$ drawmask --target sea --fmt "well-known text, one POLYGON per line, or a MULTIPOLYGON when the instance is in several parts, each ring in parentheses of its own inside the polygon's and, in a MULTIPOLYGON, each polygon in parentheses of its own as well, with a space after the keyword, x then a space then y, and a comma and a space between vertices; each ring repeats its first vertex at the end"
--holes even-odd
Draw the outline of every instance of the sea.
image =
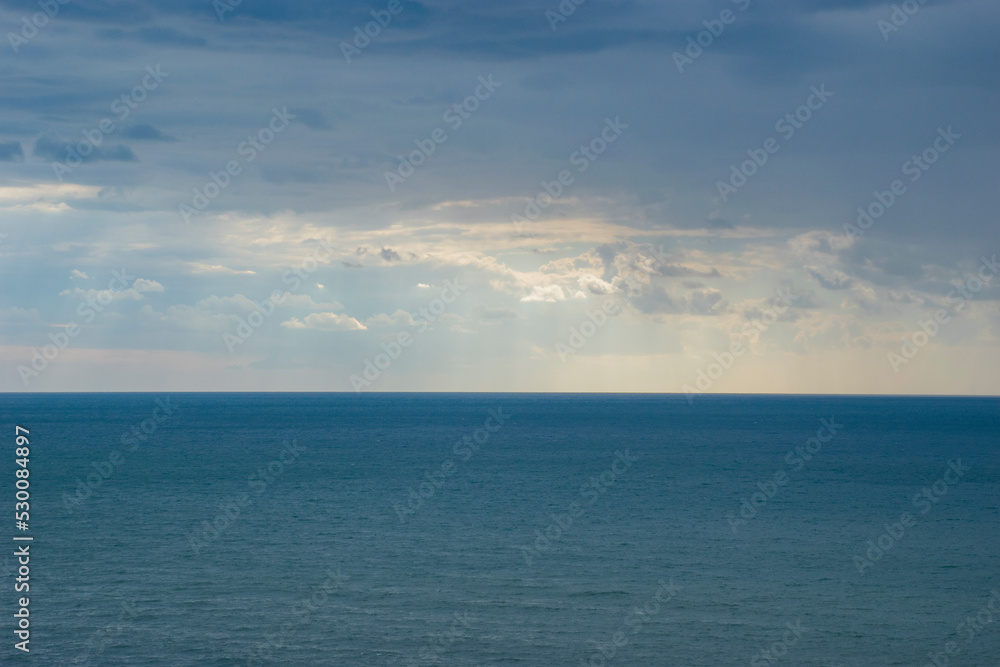
POLYGON ((879 665, 1000 666, 1000 399, 967 397, 545 394, 135 393, 131 394, 0 394, 2 469, 0 538, 9 544, 1 562, 0 664, 85 665, 603 666, 612 665, 869 667, 879 665), (23 527, 15 523, 16 470, 28 469, 29 516, 23 527), (30 616, 28 652, 15 647, 23 596, 30 616), (16 433, 26 433, 28 457, 17 454, 16 433), (13 553, 27 544, 31 560, 23 567, 13 553), (14 592, 19 577, 31 590, 14 592))

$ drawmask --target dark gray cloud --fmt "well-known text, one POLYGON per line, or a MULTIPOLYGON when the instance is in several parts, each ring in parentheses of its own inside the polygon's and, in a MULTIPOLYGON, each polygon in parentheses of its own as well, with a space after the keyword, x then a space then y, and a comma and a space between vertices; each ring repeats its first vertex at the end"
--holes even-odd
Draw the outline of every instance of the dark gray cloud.
POLYGON ((325 130, 332 129, 326 117, 319 111, 315 109, 305 108, 292 108, 289 112, 297 116, 297 121, 305 125, 311 129, 318 130, 325 130))
POLYGON ((854 284, 854 280, 849 276, 837 270, 825 270, 818 267, 806 267, 807 272, 811 276, 825 288, 832 290, 839 290, 848 289, 854 284))
POLYGON ((697 315, 715 315, 725 311, 725 304, 721 293, 715 290, 707 289, 696 289, 688 293, 685 298, 688 305, 688 312, 697 315))
POLYGON ((78 155, 83 163, 91 163, 101 161, 134 162, 138 160, 131 149, 121 144, 96 146, 84 141, 73 143, 51 136, 44 136, 37 139, 33 151, 33 155, 49 161, 66 162, 68 155, 78 155), (83 151, 78 147, 84 146, 83 151))
POLYGON ((152 125, 148 124, 137 124, 127 128, 121 133, 124 138, 139 140, 171 142, 177 139, 168 135, 152 125))
MULTIPOLYGON (((99 277, 110 258, 142 262, 169 291, 150 296, 149 330, 122 332, 129 345, 162 351, 183 344, 219 352, 211 298, 264 297, 308 252, 301 238, 336 238, 343 249, 298 289, 322 304, 337 300, 358 321, 420 307, 432 291, 412 288, 470 275, 473 285, 454 310, 455 321, 496 326, 438 326, 440 368, 447 370, 455 334, 471 341, 470 327, 496 340, 476 351, 488 367, 504 344, 545 355, 541 341, 608 297, 626 300, 627 335, 605 328, 602 340, 631 354, 663 354, 681 338, 697 354, 708 354, 696 341, 718 341, 736 314, 769 301, 774 285, 798 282, 808 289, 785 318, 804 320, 797 340, 841 339, 821 320, 844 318, 876 340, 909 325, 974 269, 978 252, 996 252, 995 165, 1000 138, 994 112, 1000 102, 998 8, 994 0, 926 2, 899 32, 884 40, 875 22, 890 13, 892 3, 869 0, 756 0, 681 74, 671 56, 731 3, 587 0, 553 30, 545 14, 559 1, 402 0, 404 10, 348 64, 340 50, 389 0, 244 0, 220 19, 211 0, 71 0, 43 31, 0 67, 4 143, 0 144, 0 177, 21 184, 5 192, 6 212, 22 239, 4 242, 0 280, 33 285, 27 302, 16 292, 0 296, 0 308, 39 309, 41 321, 60 321, 59 286, 52 277, 77 269, 99 277), (846 244, 843 227, 902 175, 901 165, 925 149, 941 127, 953 126, 963 138, 905 190, 862 238, 846 244), (721 201, 715 184, 777 132, 775 122, 807 101, 812 85, 835 92, 727 201, 721 201), (564 169, 574 182, 521 233, 506 222, 564 169), (98 147, 57 184, 52 166, 105 119, 115 122, 98 147), (492 75, 503 85, 455 127, 443 114, 476 93, 479 77, 492 75), (448 134, 393 191, 384 177, 421 148, 437 127, 448 134), (580 151, 594 144, 606 121, 619 116, 629 129, 580 170, 580 151), (142 84, 149 67, 161 66, 170 76, 128 107, 114 104, 142 84), (194 192, 213 192, 195 224, 180 230, 179 205, 191 202, 194 192), (296 118, 279 133, 268 127, 273 110, 287 108, 296 118), (199 335, 176 336, 191 323, 176 314, 206 323, 199 335)), ((297 368, 330 358, 329 332, 297 327, 310 313, 288 311, 257 333, 252 344, 265 357, 296 339, 297 368)), ((9 21, 37 10, 37 0, 0 0, 9 21)), ((995 307, 1000 281, 978 292, 972 312, 995 307)), ((274 369, 291 360, 276 352, 253 367, 274 369)), ((355 352, 370 354, 359 329, 355 352)))
POLYGON ((162 26, 152 26, 133 30, 119 29, 107 29, 99 32, 100 38, 108 40, 128 40, 140 42, 151 45, 162 45, 188 47, 200 47, 208 45, 208 40, 203 37, 187 34, 173 28, 162 26))
POLYGON ((642 313, 651 315, 668 314, 675 314, 683 311, 663 286, 657 285, 652 285, 640 294, 632 298, 630 302, 634 307, 642 313))
MULTIPOLYGON (((704 29, 702 21, 718 17, 718 9, 692 2, 665 7, 628 0, 585 3, 553 29, 545 13, 559 5, 524 1, 495 4, 468 2, 402 0, 403 9, 383 31, 394 38, 381 39, 377 50, 390 55, 440 55, 459 54, 479 58, 519 60, 561 54, 595 53, 623 47, 643 46, 668 54, 685 46, 687 37, 704 29)), ((385 11, 384 2, 246 1, 219 17, 211 3, 195 0, 173 3, 146 1, 116 2, 72 2, 61 10, 60 19, 109 26, 98 33, 104 39, 139 41, 146 44, 216 49, 224 40, 236 40, 253 30, 259 40, 285 41, 291 33, 302 33, 304 40, 335 57, 340 57, 340 41, 352 39, 354 27, 362 27, 373 20, 371 13, 385 11)), ((867 17, 869 10, 886 4, 874 2, 840 2, 825 6, 785 3, 778 0, 755 0, 711 47, 711 53, 742 56, 735 63, 748 76, 784 76, 832 63, 831 57, 846 41, 842 31, 824 29, 816 18, 834 12, 867 17), (752 63, 767 64, 766 70, 752 63)), ((1 5, 26 12, 38 9, 32 1, 8 0, 1 5)))
POLYGON ((714 267, 707 270, 703 270, 681 265, 671 264, 667 264, 657 267, 657 274, 670 277, 721 277, 722 274, 714 267))

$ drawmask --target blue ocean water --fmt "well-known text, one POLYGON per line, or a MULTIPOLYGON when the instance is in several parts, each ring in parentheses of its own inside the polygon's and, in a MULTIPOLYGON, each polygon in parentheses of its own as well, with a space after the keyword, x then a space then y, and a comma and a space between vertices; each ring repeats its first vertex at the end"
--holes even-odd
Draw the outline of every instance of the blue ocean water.
MULTIPOLYGON (((86 665, 706 665, 807 665, 820 667, 887 665, 1000 665, 1000 400, 983 398, 700 396, 690 405, 683 396, 470 394, 2 394, 5 464, 2 503, 13 510, 14 424, 31 430, 31 656, 13 650, 14 560, 9 551, 1 562, 3 664, 86 665)), ((16 534, 12 515, 0 540, 16 534)))

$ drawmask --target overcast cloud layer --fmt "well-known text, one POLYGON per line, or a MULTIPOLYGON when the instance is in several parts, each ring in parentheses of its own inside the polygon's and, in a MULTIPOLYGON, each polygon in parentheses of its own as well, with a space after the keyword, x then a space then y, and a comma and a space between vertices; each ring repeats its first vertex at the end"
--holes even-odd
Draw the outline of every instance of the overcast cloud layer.
POLYGON ((655 391, 1000 394, 998 183, 1000 7, 994 0, 825 1, 586 2, 344 1, 0 1, 0 281, 0 390, 655 391))

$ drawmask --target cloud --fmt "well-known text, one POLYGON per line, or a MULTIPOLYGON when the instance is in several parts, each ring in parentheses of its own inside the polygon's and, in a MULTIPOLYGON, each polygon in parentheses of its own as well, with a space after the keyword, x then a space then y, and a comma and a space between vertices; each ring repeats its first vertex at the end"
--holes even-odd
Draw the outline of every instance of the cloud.
POLYGON ((590 274, 585 274, 578 279, 579 285, 594 294, 604 295, 614 293, 618 290, 610 283, 604 281, 597 277, 590 274))
MULTIPOLYGON (((879 299, 877 291, 872 287, 858 283, 854 285, 848 295, 853 296, 854 302, 857 305, 863 310, 873 314, 880 314, 884 312, 885 308, 883 302, 879 299)), ((845 305, 849 304, 850 300, 845 298, 845 305)))
POLYGON ((715 315, 723 310, 723 299, 722 294, 719 290, 709 288, 694 290, 688 293, 685 298, 689 313, 697 315, 715 315))
POLYGON ((289 111, 297 117, 296 119, 307 127, 314 130, 323 130, 332 129, 326 118, 322 113, 317 110, 308 108, 291 108, 289 111))
POLYGON ((344 306, 340 303, 335 301, 318 303, 310 295, 285 292, 282 297, 278 305, 283 308, 292 308, 305 309, 315 311, 331 311, 342 310, 344 306))
POLYGON ((167 142, 173 142, 177 139, 165 134, 151 124, 138 124, 127 128, 123 133, 124 138, 139 140, 167 142))
MULTIPOLYGON (((232 296, 210 296, 197 301, 193 306, 178 304, 168 307, 164 313, 157 313, 147 306, 140 311, 146 316, 163 321, 167 321, 188 329, 207 331, 217 331, 232 327, 238 322, 238 318, 261 309, 258 303, 242 294, 236 294, 232 296)), ((285 293, 280 300, 275 303, 275 309, 292 310, 309 310, 313 311, 338 310, 343 307, 339 302, 316 303, 310 295, 285 293)), ((131 291, 142 297, 139 293, 158 292, 164 291, 164 287, 157 282, 137 279, 131 291)), ((307 325, 293 318, 287 326, 307 329, 307 325)), ((310 322, 307 315, 306 322, 310 322)))
POLYGON ((647 289, 637 296, 631 298, 630 302, 639 312, 653 315, 678 313, 680 309, 675 300, 671 297, 663 286, 659 285, 654 285, 647 289))
POLYGON ((101 30, 100 37, 109 40, 126 40, 149 44, 186 47, 204 47, 208 41, 203 37, 191 35, 181 32, 174 28, 166 26, 148 26, 134 30, 112 29, 101 30))
POLYGON ((390 327, 415 326, 415 322, 410 313, 403 310, 397 310, 391 315, 379 314, 367 319, 364 324, 367 328, 390 327))
POLYGON ((549 285, 544 287, 540 286, 534 286, 530 294, 521 298, 521 302, 553 302, 562 301, 566 299, 564 291, 559 285, 549 285))
POLYGON ((723 276, 716 268, 700 269, 682 265, 668 264, 658 268, 658 273, 663 276, 674 277, 710 277, 717 278, 723 276))
POLYGON ((137 158, 129 148, 121 144, 94 147, 90 142, 82 141, 78 143, 92 150, 85 155, 69 142, 49 136, 44 136, 37 139, 33 151, 33 155, 52 161, 65 162, 68 155, 78 155, 83 163, 90 163, 102 161, 136 162, 137 158))
POLYGON ((137 292, 143 293, 150 292, 164 292, 165 290, 164 286, 155 280, 150 280, 139 278, 133 282, 132 288, 137 292))
MULTIPOLYGON (((989 103, 999 84, 996 0, 950 0, 924 8, 886 41, 875 25, 892 7, 876 0, 754 1, 680 76, 670 57, 719 12, 703 3, 585 2, 553 31, 543 5, 531 0, 404 0, 403 10, 348 67, 339 48, 384 5, 331 0, 239 2, 220 22, 211 1, 81 0, 68 3, 4 80, 0 152, 2 257, 0 310, 37 308, 50 321, 114 267, 139 262, 161 281, 138 281, 113 307, 140 314, 101 321, 110 335, 92 337, 93 346, 109 345, 115 336, 142 351, 199 348, 216 376, 230 388, 302 389, 302 373, 363 361, 372 340, 412 325, 411 313, 434 297, 446 278, 469 286, 421 347, 434 373, 400 367, 389 383, 409 389, 491 388, 494 382, 514 390, 677 390, 685 358, 718 350, 746 308, 766 309, 776 285, 801 283, 801 296, 765 344, 793 356, 869 339, 888 344, 940 301, 982 249, 994 253, 997 125, 989 103), (578 364, 544 366, 554 331, 564 330, 609 294, 622 306, 622 327, 605 328, 595 342, 615 372, 575 375, 578 364), (252 364, 236 369, 215 332, 233 331, 308 253, 319 237, 340 248, 325 258, 255 334, 252 364), (858 239, 842 230, 901 174, 900 165, 928 145, 938 124, 952 123, 963 138, 858 239), (48 160, 61 160, 106 116, 117 128, 71 177, 91 186, 58 184, 48 160), (715 187, 770 135, 779 138, 780 149, 725 203, 715 187), (475 93, 480 73, 503 84, 454 130, 441 114, 475 93), (835 94, 788 138, 774 124, 804 103, 813 84, 835 94), (439 126, 448 137, 391 193, 384 174, 401 168, 439 126), (509 222, 539 191, 562 189, 524 238, 509 222), (171 73, 162 86, 119 117, 110 105, 132 94, 157 62, 171 73), (579 157, 618 113, 629 129, 580 172, 579 157), (202 213, 203 224, 180 227, 177 205, 227 180, 202 213), (287 131, 261 136, 274 107, 296 116, 287 131), (661 62, 669 71, 670 86, 650 86, 640 62, 661 62), (801 321, 817 319, 807 346, 789 342, 801 321), (252 135, 269 143, 252 158, 236 149, 252 135), (210 181, 232 158, 243 167, 241 174, 210 181), (298 330, 375 332, 331 338, 298 330), (556 185, 563 169, 573 184, 556 185)), ((727 379, 727 390, 951 391, 928 377, 990 377, 978 384, 996 393, 995 348, 972 352, 983 372, 921 356, 904 383, 876 376, 870 359, 794 365, 779 357, 727 379)), ((960 320, 995 339, 997 279, 960 320)), ((75 370, 65 374, 105 390, 118 374, 75 370)), ((171 386, 200 386, 204 376, 168 368, 171 386)), ((38 0, 9 0, 9 19, 38 10, 38 0)), ((327 373, 309 388, 344 390, 343 373, 327 373)), ((936 339, 943 348, 965 323, 936 339)))
POLYGON ((662 245, 659 249, 650 244, 639 244, 629 241, 625 241, 612 244, 605 244, 597 247, 594 252, 600 257, 605 269, 603 279, 607 281, 619 275, 631 281, 648 282, 648 276, 717 278, 723 275, 713 267, 702 268, 666 261, 673 256, 663 255, 662 245))
POLYGON ((366 330, 366 326, 354 318, 344 314, 327 312, 309 314, 302 321, 294 317, 287 321, 282 322, 281 326, 294 329, 315 329, 327 331, 343 331, 366 330))
POLYGON ((850 247, 853 243, 852 239, 844 234, 834 234, 828 231, 818 230, 797 235, 788 241, 788 245, 798 254, 817 253, 828 255, 835 255, 842 250, 850 247))
MULTIPOLYGON (((117 301, 140 300, 144 299, 143 292, 134 288, 130 288, 118 291, 91 289, 83 289, 78 287, 71 290, 64 290, 58 293, 61 296, 76 296, 88 301, 95 301, 102 297, 106 297, 112 301, 117 301)), ((160 290, 145 290, 148 291, 162 291, 162 285, 160 290)))
POLYGON ((906 305, 915 304, 920 306, 927 300, 918 296, 908 290, 891 290, 891 289, 886 292, 889 299, 895 302, 906 305))
POLYGON ((725 229, 732 230, 737 228, 733 224, 724 219, 720 218, 714 218, 707 221, 707 225, 709 229, 725 229))
POLYGON ((680 297, 673 297, 662 285, 652 285, 637 296, 630 297, 630 302, 639 312, 650 315, 663 315, 687 313, 692 315, 709 316, 715 316, 726 312, 727 307, 721 291, 713 288, 700 288, 691 290, 680 297))
POLYGON ((388 262, 398 261, 402 260, 399 254, 390 248, 382 248, 379 254, 382 259, 388 262))
POLYGON ((235 269, 226 266, 205 264, 200 262, 193 262, 189 264, 190 271, 195 274, 217 274, 240 275, 252 275, 256 273, 255 271, 246 269, 242 270, 235 269))
POLYGON ((854 279, 839 270, 827 270, 814 266, 806 267, 807 273, 815 279, 825 288, 831 290, 838 290, 849 289, 854 283, 854 279))

